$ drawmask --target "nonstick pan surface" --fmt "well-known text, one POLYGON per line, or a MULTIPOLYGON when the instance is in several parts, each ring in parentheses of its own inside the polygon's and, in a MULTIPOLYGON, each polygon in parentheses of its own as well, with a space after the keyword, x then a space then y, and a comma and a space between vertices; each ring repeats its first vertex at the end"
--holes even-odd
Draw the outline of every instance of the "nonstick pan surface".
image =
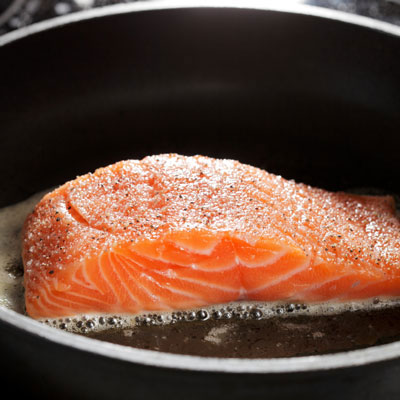
MULTIPOLYGON (((399 153, 400 101, 400 29, 386 24, 311 7, 248 6, 179 6, 166 3, 138 3, 79 14, 30 27, 0 39, 0 154, 0 205, 5 206, 21 200, 32 194, 118 160, 168 152, 234 158, 288 178, 332 190, 372 187, 388 193, 400 193, 399 153)), ((284 399, 295 395, 299 398, 398 398, 400 390, 397 377, 400 371, 400 343, 340 354, 275 360, 252 360, 199 358, 125 348, 56 331, 15 313, 0 309, 0 346, 9 363, 6 384, 24 382, 14 389, 19 392, 64 398, 105 398, 120 396, 131 398, 257 398, 284 399)))

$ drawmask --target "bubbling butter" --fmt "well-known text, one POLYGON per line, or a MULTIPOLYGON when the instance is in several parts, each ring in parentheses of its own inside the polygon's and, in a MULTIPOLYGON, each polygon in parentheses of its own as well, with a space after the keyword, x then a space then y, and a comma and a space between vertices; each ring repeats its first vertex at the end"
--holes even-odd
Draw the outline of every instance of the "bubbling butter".
POLYGON ((13 310, 22 314, 25 308, 24 301, 23 274, 23 268, 21 256, 21 232, 23 224, 28 215, 32 212, 35 206, 40 200, 49 190, 47 190, 36 194, 22 202, 0 209, 0 306, 13 310))

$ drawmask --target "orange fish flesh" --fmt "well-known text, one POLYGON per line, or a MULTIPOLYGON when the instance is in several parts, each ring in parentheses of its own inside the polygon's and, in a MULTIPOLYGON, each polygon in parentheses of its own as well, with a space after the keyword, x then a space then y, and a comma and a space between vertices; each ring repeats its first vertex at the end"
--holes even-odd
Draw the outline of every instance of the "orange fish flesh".
POLYGON ((190 157, 168 154, 136 160, 122 161, 70 181, 45 196, 25 222, 23 233, 23 253, 26 312, 33 318, 60 317, 86 313, 107 313, 132 314, 152 310, 186 309, 238 300, 319 302, 324 301, 342 302, 377 297, 395 297, 400 295, 400 221, 396 215, 393 198, 389 196, 363 196, 344 193, 333 193, 294 182, 233 160, 222 160, 199 156, 190 157))

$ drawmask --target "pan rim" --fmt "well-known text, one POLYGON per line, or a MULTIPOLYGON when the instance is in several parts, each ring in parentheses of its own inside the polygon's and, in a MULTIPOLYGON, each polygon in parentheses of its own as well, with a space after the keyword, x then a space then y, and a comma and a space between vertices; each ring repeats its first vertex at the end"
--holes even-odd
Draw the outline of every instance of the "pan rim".
POLYGON ((0 36, 0 47, 13 42, 38 33, 73 23, 87 20, 115 15, 127 14, 133 12, 157 11, 179 9, 200 9, 204 8, 217 9, 241 9, 265 11, 271 11, 296 14, 307 16, 312 16, 345 23, 378 31, 400 37, 400 26, 363 16, 325 8, 310 5, 295 3, 284 3, 279 0, 191 0, 187 1, 183 0, 155 0, 150 2, 141 0, 134 3, 116 4, 103 7, 80 11, 39 22, 33 24, 10 32, 0 36))
MULTIPOLYGON (((203 372, 268 374, 322 371, 360 366, 391 360, 400 357, 400 342, 396 342, 364 349, 333 354, 275 359, 248 359, 203 357, 159 352, 150 350, 138 349, 100 341, 61 331, 44 325, 28 317, 7 309, 0 307, 0 321, 19 330, 59 345, 94 354, 123 361, 149 366, 172 369, 203 372)), ((70 24, 91 19, 138 12, 201 8, 224 9, 224 8, 282 12, 324 18, 375 30, 384 33, 400 37, 400 27, 365 17, 303 4, 285 3, 278 1, 258 1, 232 0, 200 1, 163 0, 159 1, 122 4, 78 12, 37 23, 4 35, 0 37, 0 47, 41 32, 61 27, 70 24)))

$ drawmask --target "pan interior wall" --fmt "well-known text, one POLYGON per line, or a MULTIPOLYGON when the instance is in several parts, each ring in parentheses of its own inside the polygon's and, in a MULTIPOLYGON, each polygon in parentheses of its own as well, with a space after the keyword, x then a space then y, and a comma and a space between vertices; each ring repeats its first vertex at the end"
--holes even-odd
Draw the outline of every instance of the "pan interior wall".
POLYGON ((0 118, 1 122, 0 207, 17 202, 39 191, 121 159, 142 157, 149 154, 171 152, 237 159, 288 178, 332 190, 375 188, 392 193, 400 192, 398 163, 400 108, 400 56, 399 40, 391 36, 338 22, 311 17, 272 12, 257 12, 249 10, 187 10, 154 11, 114 16, 68 25, 1 47, 2 59, 15 61, 0 65, 0 118))

